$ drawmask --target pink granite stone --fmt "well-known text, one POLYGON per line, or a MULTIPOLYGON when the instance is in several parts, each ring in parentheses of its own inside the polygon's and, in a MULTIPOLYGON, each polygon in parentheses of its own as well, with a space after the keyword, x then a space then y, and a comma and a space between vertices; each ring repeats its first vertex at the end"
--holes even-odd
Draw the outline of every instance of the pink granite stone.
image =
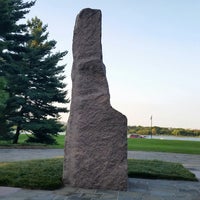
POLYGON ((111 107, 109 91, 106 75, 106 71, 102 59, 101 32, 101 11, 87 8, 81 11, 77 17, 74 30, 73 45, 73 53, 72 82, 72 95, 70 111, 70 115, 68 120, 64 159, 63 180, 66 185, 69 185, 82 188, 87 188, 121 190, 127 190, 127 120, 125 116, 111 107))

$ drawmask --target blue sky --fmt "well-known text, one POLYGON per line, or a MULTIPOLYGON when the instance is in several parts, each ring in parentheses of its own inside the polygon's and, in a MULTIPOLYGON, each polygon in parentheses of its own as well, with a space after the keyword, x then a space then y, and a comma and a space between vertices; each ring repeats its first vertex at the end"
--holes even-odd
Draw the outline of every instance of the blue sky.
MULTIPOLYGON (((66 69, 66 73, 69 93, 71 89, 71 80, 70 76, 72 63, 72 54, 71 50, 73 31, 76 16, 80 10, 87 7, 101 9, 103 17, 102 22, 102 35, 103 57, 106 68, 111 97, 111 102, 112 106, 127 116, 129 125, 137 125, 150 126, 150 116, 153 115, 153 125, 165 127, 172 127, 195 128, 200 129, 200 21, 200 0, 129 0, 82 0, 37 0, 36 5, 31 8, 30 14, 26 15, 27 19, 36 16, 40 18, 45 24, 48 24, 48 30, 50 34, 50 39, 55 39, 57 42, 57 50, 68 50, 69 52, 63 62, 67 64, 66 69)), ((63 120, 67 122, 67 115, 63 115, 63 120)))

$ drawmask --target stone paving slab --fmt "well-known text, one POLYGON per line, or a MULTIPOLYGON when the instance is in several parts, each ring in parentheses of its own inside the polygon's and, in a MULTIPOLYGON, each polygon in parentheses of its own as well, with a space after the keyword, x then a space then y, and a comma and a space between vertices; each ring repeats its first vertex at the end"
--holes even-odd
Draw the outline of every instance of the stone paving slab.
POLYGON ((129 186, 128 191, 124 192, 124 191, 97 190, 90 190, 70 187, 66 187, 56 190, 52 191, 32 190, 16 188, 4 187, 0 187, 0 200, 200 200, 200 182, 182 181, 155 180, 143 179, 135 179, 131 178, 129 181, 129 186))

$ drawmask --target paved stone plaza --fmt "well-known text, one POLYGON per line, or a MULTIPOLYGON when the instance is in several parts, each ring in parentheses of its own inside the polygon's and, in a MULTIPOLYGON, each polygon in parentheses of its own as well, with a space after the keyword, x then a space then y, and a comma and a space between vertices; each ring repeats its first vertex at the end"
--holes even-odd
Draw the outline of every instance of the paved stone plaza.
POLYGON ((102 190, 92 190, 67 187, 58 190, 52 191, 30 190, 25 189, 4 187, 0 187, 0 199, 3 200, 199 200, 200 194, 199 187, 200 189, 200 182, 176 181, 157 180, 137 179, 129 179, 129 187, 127 192, 116 191, 102 190))

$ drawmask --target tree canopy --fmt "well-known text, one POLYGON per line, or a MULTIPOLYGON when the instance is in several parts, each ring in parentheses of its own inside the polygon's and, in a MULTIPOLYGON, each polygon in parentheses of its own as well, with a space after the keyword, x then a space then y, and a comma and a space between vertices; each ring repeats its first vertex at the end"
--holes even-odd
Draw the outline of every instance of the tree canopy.
POLYGON ((59 63, 67 53, 67 51, 61 52, 55 52, 56 44, 56 40, 49 40, 49 34, 47 31, 47 25, 43 25, 42 21, 36 17, 26 22, 28 23, 20 23, 21 21, 29 11, 30 8, 34 5, 35 1, 28 2, 24 3, 22 0, 0 0, 0 90, 4 90, 6 92, 1 94, 6 97, 1 101, 4 105, 0 115, 0 122, 3 122, 7 129, 0 131, 1 135, 5 134, 5 130, 8 135, 11 131, 10 127, 16 127, 13 139, 13 143, 17 143, 21 131, 23 130, 32 134, 29 138, 29 142, 54 143, 55 139, 51 136, 57 135, 60 130, 62 125, 59 123, 60 113, 68 111, 66 105, 70 101, 65 97, 67 96, 66 85, 63 81, 65 80, 64 71, 65 65, 59 65, 59 63), (6 82, 6 87, 1 85, 1 79, 4 86, 6 82))
POLYGON ((170 128, 154 126, 152 127, 134 126, 129 126, 128 129, 128 133, 130 134, 135 133, 133 134, 146 135, 150 135, 152 131, 153 136, 154 135, 165 135, 182 136, 200 136, 200 130, 196 130, 179 128, 170 128))

